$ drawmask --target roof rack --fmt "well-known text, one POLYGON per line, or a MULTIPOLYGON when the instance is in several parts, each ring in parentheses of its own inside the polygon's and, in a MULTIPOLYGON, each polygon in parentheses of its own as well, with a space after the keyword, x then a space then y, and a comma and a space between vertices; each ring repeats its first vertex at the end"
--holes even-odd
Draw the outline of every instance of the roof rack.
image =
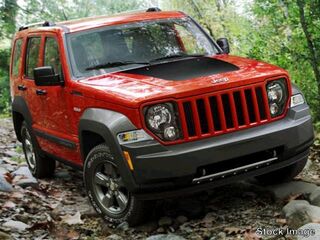
POLYGON ((39 22, 26 25, 19 27, 19 31, 26 30, 24 29, 29 29, 31 27, 44 27, 55 26, 55 23, 47 21, 43 21, 45 22, 39 22))
POLYGON ((160 8, 156 7, 151 7, 147 9, 146 12, 159 12, 162 10, 160 8))

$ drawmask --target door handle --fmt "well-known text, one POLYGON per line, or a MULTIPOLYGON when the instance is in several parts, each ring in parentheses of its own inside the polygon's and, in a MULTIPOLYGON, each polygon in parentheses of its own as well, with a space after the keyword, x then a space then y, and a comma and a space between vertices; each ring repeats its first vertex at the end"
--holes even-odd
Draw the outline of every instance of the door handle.
POLYGON ((27 87, 23 85, 18 85, 18 90, 23 91, 27 90, 27 87))
POLYGON ((48 93, 44 90, 40 89, 36 89, 36 94, 39 95, 45 95, 48 93))

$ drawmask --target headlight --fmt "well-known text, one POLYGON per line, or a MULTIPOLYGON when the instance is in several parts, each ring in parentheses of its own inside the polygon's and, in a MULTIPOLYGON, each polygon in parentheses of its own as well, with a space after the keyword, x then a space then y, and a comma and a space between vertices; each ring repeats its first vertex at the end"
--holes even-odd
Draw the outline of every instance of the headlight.
POLYGON ((177 139, 180 138, 180 132, 179 127, 178 120, 174 106, 172 103, 161 103, 163 104, 159 104, 149 107, 145 108, 145 118, 146 124, 149 130, 151 131, 162 139, 168 141, 172 141, 177 139))
POLYGON ((272 117, 276 117, 282 114, 285 108, 288 95, 287 87, 285 79, 280 79, 278 80, 274 80, 269 82, 266 87, 269 104, 270 113, 272 117))

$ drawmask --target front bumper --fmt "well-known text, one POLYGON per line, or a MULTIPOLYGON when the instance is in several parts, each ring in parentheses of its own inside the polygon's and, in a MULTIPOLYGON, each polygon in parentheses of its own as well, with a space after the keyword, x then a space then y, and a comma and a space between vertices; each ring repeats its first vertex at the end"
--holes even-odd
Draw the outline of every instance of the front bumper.
POLYGON ((313 141, 314 135, 311 116, 308 105, 304 104, 289 110, 286 117, 278 121, 256 127, 198 141, 185 143, 172 146, 165 146, 154 140, 123 145, 122 149, 130 153, 134 168, 133 175, 136 182, 137 189, 131 189, 136 195, 145 198, 164 197, 163 194, 170 195, 175 195, 179 193, 193 192, 202 190, 241 179, 259 175, 284 167, 304 159, 308 156, 308 150, 313 141), (257 162, 266 159, 258 159, 271 152, 276 157, 276 161, 260 165, 254 168, 234 173, 230 176, 226 176, 198 184, 195 180, 203 169, 211 169, 217 167, 228 171, 228 165, 233 166, 241 166, 240 160, 245 164, 248 158, 257 157, 253 160, 257 162))

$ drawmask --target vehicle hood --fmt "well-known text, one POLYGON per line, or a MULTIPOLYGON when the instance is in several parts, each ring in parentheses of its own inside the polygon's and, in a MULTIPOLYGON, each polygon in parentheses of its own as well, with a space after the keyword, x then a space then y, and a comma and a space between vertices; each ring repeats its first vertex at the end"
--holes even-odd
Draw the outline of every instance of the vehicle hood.
MULTIPOLYGON (((205 76, 197 76, 193 74, 190 78, 184 79, 178 79, 173 80, 160 78, 156 76, 164 76, 160 69, 158 74, 144 74, 149 70, 147 66, 145 71, 140 74, 139 70, 132 70, 94 77, 78 81, 78 84, 84 89, 95 89, 94 98, 101 100, 109 101, 130 107, 137 107, 141 104, 147 101, 161 100, 187 97, 220 90, 242 86, 264 81, 269 78, 279 76, 287 75, 286 71, 276 66, 262 62, 250 59, 228 55, 223 55, 209 57, 215 61, 229 66, 227 67, 219 66, 211 72, 206 72, 205 76)), ((176 68, 174 62, 164 64, 172 64, 170 71, 176 71, 179 76, 179 72, 188 69, 193 66, 188 66, 176 68)))

